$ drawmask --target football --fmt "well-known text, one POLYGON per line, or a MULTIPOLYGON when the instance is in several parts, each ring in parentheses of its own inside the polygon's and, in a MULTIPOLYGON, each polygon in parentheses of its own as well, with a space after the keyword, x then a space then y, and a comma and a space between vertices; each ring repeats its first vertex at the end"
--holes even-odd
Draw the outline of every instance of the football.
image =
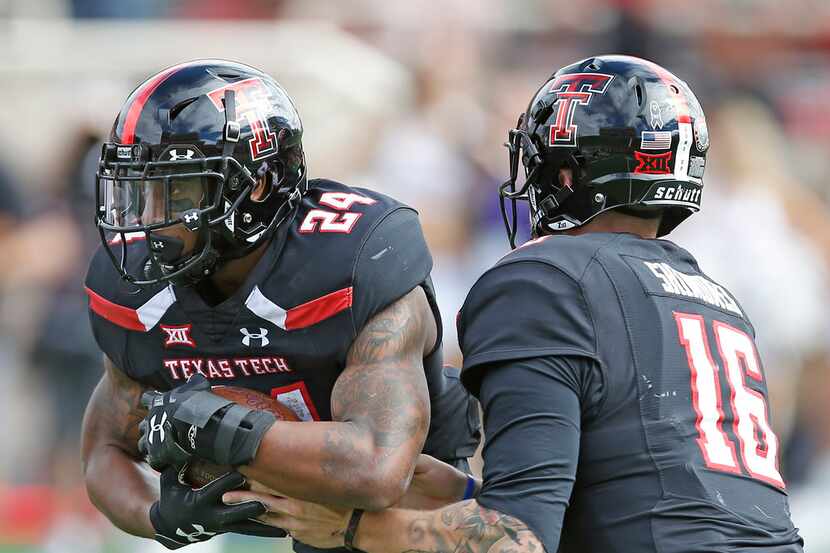
MULTIPOLYGON (((230 386, 214 386, 211 391, 220 396, 252 409, 269 411, 279 420, 284 421, 300 421, 291 409, 270 396, 254 390, 230 386)), ((220 465, 196 458, 191 461, 183 475, 185 482, 196 488, 201 487, 232 470, 230 466, 220 465)), ((246 489, 250 487, 246 484, 246 489)))

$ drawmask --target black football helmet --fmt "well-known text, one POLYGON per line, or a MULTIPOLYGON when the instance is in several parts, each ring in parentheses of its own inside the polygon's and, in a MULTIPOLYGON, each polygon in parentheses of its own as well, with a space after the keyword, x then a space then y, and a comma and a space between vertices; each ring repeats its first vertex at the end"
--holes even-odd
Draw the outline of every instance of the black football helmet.
POLYGON ((225 261, 244 256, 268 240, 280 223, 292 215, 307 187, 301 120, 291 98, 273 78, 250 66, 225 60, 198 60, 170 67, 147 79, 130 94, 114 123, 109 140, 103 147, 96 176, 97 224, 103 245, 123 278, 137 285, 150 285, 169 280, 177 284, 192 284, 214 272, 225 261), (127 263, 127 243, 137 238, 147 238, 147 260, 139 274, 130 274, 127 263), (157 231, 180 224, 196 235, 196 249, 183 255, 184 241, 157 231), (266 184, 265 193, 256 201, 250 196, 258 182, 266 184), (120 246, 120 256, 113 250, 120 246))
POLYGON ((509 132, 510 177, 500 188, 502 214, 511 245, 515 248, 517 200, 527 200, 530 205, 532 235, 538 236, 581 226, 600 213, 612 209, 643 217, 662 216, 658 235, 662 237, 699 208, 709 139, 705 118, 701 106, 687 84, 659 65, 639 58, 617 55, 608 55, 589 58, 559 69, 534 95, 526 112, 519 117, 517 127, 509 132), (559 174, 561 168, 571 168, 574 180, 570 186, 560 185, 559 174), (525 182, 517 189, 519 160, 525 169, 525 182), (512 204, 512 220, 508 215, 505 200, 512 204))

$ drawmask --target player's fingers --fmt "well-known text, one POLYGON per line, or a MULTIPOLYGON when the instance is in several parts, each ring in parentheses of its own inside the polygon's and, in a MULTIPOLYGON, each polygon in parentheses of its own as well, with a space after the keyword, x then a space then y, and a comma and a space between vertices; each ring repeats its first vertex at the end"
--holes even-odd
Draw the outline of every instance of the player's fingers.
POLYGON ((274 526, 267 520, 261 520, 262 517, 268 515, 261 515, 256 519, 252 519, 230 524, 225 527, 228 531, 237 533, 263 537, 286 537, 287 533, 281 528, 274 526))
POLYGON ((290 516, 297 516, 300 511, 299 507, 296 501, 288 498, 266 494, 247 492, 237 492, 228 492, 223 497, 223 501, 227 496, 231 496, 228 499, 231 503, 245 501, 259 501, 265 505, 268 513, 278 513, 290 516))
POLYGON ((225 504, 230 505, 250 501, 257 501, 263 503, 269 511, 275 511, 279 509, 279 505, 278 501, 283 498, 264 493, 241 490, 226 492, 222 497, 222 500, 225 504))
POLYGON ((224 526, 230 524, 248 520, 258 517, 266 512, 266 507, 261 503, 257 501, 250 501, 248 502, 225 506, 219 514, 220 523, 224 526))
POLYGON ((224 475, 209 483, 202 488, 201 493, 208 501, 218 501, 224 493, 241 487, 245 482, 244 476, 238 472, 233 471, 224 475))
POLYGON ((255 480, 249 480, 248 483, 249 491, 256 492, 283 497, 289 496, 285 494, 278 490, 269 487, 255 480))
POLYGON ((303 527, 301 522, 291 516, 280 513, 273 513, 269 512, 258 517, 258 520, 265 524, 280 528, 287 532, 293 533, 303 527))

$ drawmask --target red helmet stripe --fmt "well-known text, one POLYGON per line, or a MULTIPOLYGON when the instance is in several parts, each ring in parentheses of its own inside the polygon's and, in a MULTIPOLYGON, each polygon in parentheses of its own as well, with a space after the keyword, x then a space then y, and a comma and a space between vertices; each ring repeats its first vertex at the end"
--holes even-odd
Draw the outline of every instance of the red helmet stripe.
POLYGON ((154 77, 144 83, 143 87, 137 91, 135 98, 129 108, 126 116, 122 133, 121 140, 121 144, 132 144, 135 137, 135 130, 140 116, 144 106, 154 91, 168 78, 181 69, 198 62, 186 62, 169 68, 158 74, 154 77))

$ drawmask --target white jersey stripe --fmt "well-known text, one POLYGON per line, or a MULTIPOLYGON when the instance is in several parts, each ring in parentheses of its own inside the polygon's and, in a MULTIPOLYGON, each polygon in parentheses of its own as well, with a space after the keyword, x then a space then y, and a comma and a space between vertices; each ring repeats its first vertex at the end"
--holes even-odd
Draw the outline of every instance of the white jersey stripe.
POLYGON ((258 286, 255 286, 249 295, 245 302, 246 307, 259 317, 272 323, 284 330, 286 329, 285 325, 287 313, 286 310, 277 305, 263 295, 258 286))
POLYGON ((168 285, 136 310, 139 321, 145 326, 145 331, 149 331, 156 326, 167 311, 176 301, 176 297, 172 285, 168 285))

